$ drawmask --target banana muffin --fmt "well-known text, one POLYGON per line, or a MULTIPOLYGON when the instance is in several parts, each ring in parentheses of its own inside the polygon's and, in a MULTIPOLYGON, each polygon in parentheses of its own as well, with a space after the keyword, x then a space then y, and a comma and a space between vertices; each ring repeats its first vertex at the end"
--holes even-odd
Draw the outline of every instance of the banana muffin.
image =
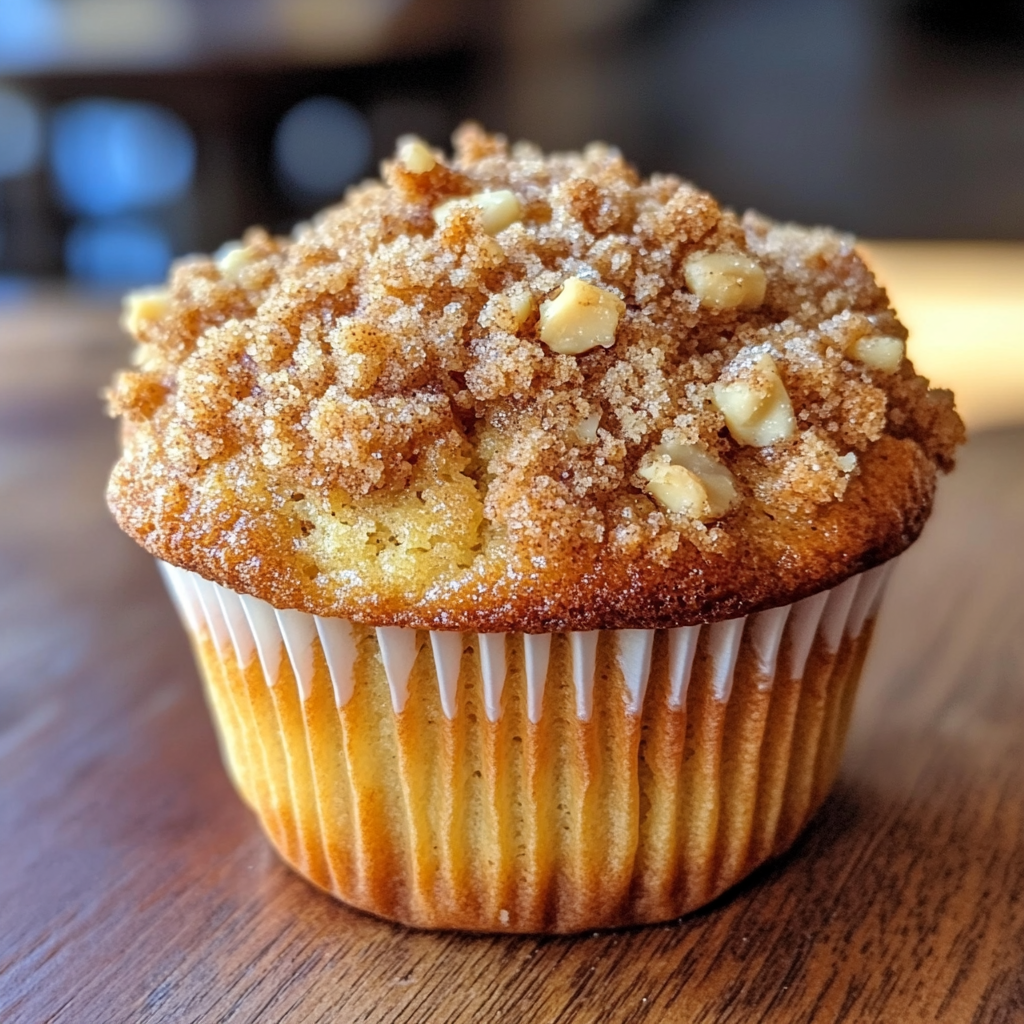
POLYGON ((254 229, 213 256, 178 262, 166 287, 127 297, 124 323, 139 345, 108 393, 124 442, 107 494, 118 524, 161 562, 203 671, 231 775, 282 855, 312 881, 353 905, 415 926, 561 932, 668 919, 705 903, 791 843, 831 784, 888 565, 923 529, 940 470, 949 471, 964 433, 949 392, 931 389, 905 356, 906 332, 849 236, 722 209, 710 195, 670 174, 643 179, 611 146, 552 156, 467 125, 456 132, 452 159, 415 138, 402 139, 378 181, 365 182, 285 239, 254 229))

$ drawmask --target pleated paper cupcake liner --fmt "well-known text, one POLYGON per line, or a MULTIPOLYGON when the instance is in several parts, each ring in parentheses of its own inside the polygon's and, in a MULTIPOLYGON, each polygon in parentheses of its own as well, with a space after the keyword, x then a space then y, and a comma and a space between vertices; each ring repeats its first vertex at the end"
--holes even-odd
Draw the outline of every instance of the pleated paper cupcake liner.
POLYGON ((311 881, 353 906, 414 926, 482 931, 569 932, 671 919, 705 904, 771 857, 787 849, 823 799, 835 777, 858 681, 891 562, 792 605, 709 625, 663 630, 611 630, 547 635, 462 633, 368 626, 283 609, 160 563, 197 655, 230 775, 282 856, 311 881))

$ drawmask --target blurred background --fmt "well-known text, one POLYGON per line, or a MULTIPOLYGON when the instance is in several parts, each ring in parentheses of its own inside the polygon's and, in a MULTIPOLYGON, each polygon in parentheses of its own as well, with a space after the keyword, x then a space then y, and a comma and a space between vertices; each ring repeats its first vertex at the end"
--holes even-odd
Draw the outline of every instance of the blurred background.
MULTIPOLYGON (((966 278, 980 291, 963 324, 1003 302, 997 346, 1024 347, 1024 264, 1017 241, 1024 239, 1024 0, 372 0, 0 0, 0 295, 17 296, 34 282, 62 279, 109 292, 161 279, 175 255, 212 250, 254 222, 282 232, 375 170, 400 133, 413 131, 442 146, 461 119, 474 117, 493 129, 552 148, 573 148, 598 137, 618 144, 641 169, 680 172, 739 209, 752 205, 780 218, 833 224, 872 239, 904 240, 902 246, 877 248, 878 263, 942 300, 966 278), (933 240, 987 242, 983 248, 957 247, 952 265, 933 240)), ((1008 399, 1024 406, 1024 359, 1008 399)), ((907 315, 920 300, 912 283, 899 296, 907 315)), ((949 325, 949 315, 932 305, 918 314, 949 325)))

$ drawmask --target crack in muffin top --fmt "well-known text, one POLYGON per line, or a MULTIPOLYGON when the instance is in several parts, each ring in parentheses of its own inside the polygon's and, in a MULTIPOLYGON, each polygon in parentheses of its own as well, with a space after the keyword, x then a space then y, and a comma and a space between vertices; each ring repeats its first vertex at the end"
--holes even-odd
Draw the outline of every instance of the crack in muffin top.
POLYGON ((614 148, 595 143, 580 154, 545 154, 467 125, 455 133, 453 158, 406 138, 381 173, 284 239, 256 229, 211 257, 178 262, 166 288, 128 296, 124 322, 137 342, 133 369, 119 373, 108 395, 111 412, 121 417, 124 448, 107 495, 119 524, 156 556, 274 604, 376 624, 515 631, 673 626, 725 618, 797 599, 893 556, 914 540, 929 511, 937 469, 949 470, 964 431, 947 391, 931 390, 904 356, 905 330, 847 235, 774 223, 752 212, 740 217, 672 174, 642 179, 614 148))

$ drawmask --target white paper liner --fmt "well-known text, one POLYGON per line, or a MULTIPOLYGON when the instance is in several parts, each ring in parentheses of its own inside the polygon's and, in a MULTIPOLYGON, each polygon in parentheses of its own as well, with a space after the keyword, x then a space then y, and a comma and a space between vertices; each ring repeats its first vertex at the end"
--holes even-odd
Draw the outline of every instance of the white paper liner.
MULTIPOLYGON (((837 652, 845 635, 855 640, 877 613, 894 560, 794 604, 703 626, 689 626, 668 630, 669 706, 676 710, 684 705, 701 630, 709 631, 707 649, 712 662, 713 691, 717 701, 728 702, 743 636, 747 635, 758 658, 763 689, 770 689, 779 669, 778 657, 787 628, 789 660, 782 668, 790 678, 801 679, 815 638, 820 636, 829 652, 837 652)), ((310 697, 315 663, 314 645, 321 645, 339 708, 353 696, 356 651, 352 627, 346 620, 278 609, 257 598, 236 593, 193 573, 159 562, 168 588, 183 620, 192 633, 207 632, 221 657, 233 656, 243 668, 257 656, 269 685, 277 683, 282 658, 288 658, 303 701, 310 697)), ((624 629, 615 632, 616 658, 629 694, 628 713, 642 712, 650 673, 655 630, 624 629)), ((416 629, 377 627, 376 633, 394 710, 400 715, 408 699, 409 679, 418 653, 416 629)), ((451 720, 457 715, 457 686, 463 651, 463 633, 431 631, 430 641, 443 713, 451 720)), ((569 633, 577 718, 588 722, 592 713, 599 630, 569 633)), ((505 634, 479 633, 477 639, 487 718, 493 722, 500 718, 507 663, 505 634)), ((535 725, 541 718, 552 636, 523 634, 528 717, 535 725)))

